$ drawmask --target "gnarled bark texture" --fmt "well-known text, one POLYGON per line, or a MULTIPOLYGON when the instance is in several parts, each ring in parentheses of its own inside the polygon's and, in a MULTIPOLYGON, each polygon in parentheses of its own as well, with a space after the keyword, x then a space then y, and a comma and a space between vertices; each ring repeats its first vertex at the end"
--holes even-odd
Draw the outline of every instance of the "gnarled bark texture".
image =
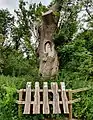
POLYGON ((39 50, 40 66, 39 71, 43 78, 44 77, 51 77, 55 76, 58 72, 59 63, 58 61, 57 52, 55 51, 55 47, 53 41, 53 35, 57 27, 56 25, 54 16, 52 10, 51 10, 47 12, 42 15, 42 24, 39 31, 40 31, 40 37, 39 50))

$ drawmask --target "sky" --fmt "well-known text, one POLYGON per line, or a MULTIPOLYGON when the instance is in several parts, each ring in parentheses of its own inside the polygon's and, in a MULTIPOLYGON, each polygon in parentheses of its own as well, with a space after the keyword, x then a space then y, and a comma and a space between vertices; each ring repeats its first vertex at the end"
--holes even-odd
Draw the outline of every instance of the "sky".
MULTIPOLYGON (((3 9, 7 8, 11 11, 9 12, 13 12, 13 10, 18 8, 18 1, 20 0, 0 0, 0 9, 3 8, 3 9)), ((24 0, 27 1, 30 3, 35 2, 33 3, 37 3, 42 2, 42 4, 47 5, 52 1, 50 0, 24 0)))

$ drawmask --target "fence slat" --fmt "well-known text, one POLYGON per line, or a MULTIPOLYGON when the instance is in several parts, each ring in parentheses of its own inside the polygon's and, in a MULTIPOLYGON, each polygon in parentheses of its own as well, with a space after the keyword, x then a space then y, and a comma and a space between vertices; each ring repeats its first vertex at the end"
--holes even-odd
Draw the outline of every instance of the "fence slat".
MULTIPOLYGON (((82 99, 78 98, 77 99, 71 100, 68 101, 68 105, 69 104, 78 102, 82 99)), ((24 105, 25 103, 25 101, 16 101, 16 103, 18 103, 20 105, 24 105)), ((49 105, 53 105, 53 101, 49 101, 49 105)), ((61 101, 59 101, 59 104, 62 105, 64 103, 61 101)), ((33 106, 34 102, 35 101, 31 101, 30 105, 31 103, 33 106)), ((43 101, 40 101, 40 104, 43 105, 43 101)))
POLYGON ((35 85, 35 92, 34 99, 33 110, 33 114, 40 114, 40 93, 39 82, 36 82, 35 85))
POLYGON ((59 103, 59 97, 58 90, 58 86, 56 82, 52 82, 51 84, 51 88, 53 93, 53 114, 57 114, 61 113, 59 103))
MULTIPOLYGON (((73 103, 69 104, 69 120, 72 120, 72 104, 73 103)), ((72 100, 72 92, 69 90, 68 94, 69 98, 69 100, 72 100)))
POLYGON ((27 82, 26 89, 26 95, 25 100, 26 104, 25 102, 24 113, 22 114, 30 114, 30 110, 31 98, 31 82, 27 82))
POLYGON ((48 86, 47 82, 44 82, 43 87, 43 114, 49 114, 49 108, 48 95, 48 86))
MULTIPOLYGON (((22 115, 22 104, 19 104, 18 107, 18 115, 20 119, 22 115)), ((22 101, 23 99, 23 92, 21 90, 19 93, 19 101, 22 101)))
POLYGON ((63 109, 65 114, 68 114, 69 113, 68 102, 68 101, 65 89, 65 83, 64 82, 60 82, 61 88, 61 96, 63 104, 63 109))

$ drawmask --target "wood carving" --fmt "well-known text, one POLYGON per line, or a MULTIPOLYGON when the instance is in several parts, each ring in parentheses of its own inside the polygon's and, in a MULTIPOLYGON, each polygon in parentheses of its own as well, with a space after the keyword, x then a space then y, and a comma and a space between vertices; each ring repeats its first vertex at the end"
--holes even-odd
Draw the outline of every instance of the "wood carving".
POLYGON ((51 77, 56 76, 57 72, 58 74, 58 69, 59 65, 57 53, 55 50, 55 46, 53 42, 53 35, 57 27, 57 24, 55 22, 55 18, 53 14, 53 12, 54 11, 50 10, 49 11, 43 14, 42 17, 42 24, 39 31, 40 35, 39 51, 40 65, 39 71, 41 76, 44 77, 51 77))

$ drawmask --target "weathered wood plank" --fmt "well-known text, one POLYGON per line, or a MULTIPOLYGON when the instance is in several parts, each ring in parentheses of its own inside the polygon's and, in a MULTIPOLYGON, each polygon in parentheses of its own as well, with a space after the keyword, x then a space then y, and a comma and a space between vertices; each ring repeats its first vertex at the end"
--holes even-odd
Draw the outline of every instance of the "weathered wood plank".
POLYGON ((33 110, 33 114, 40 114, 40 93, 39 82, 36 82, 35 85, 35 92, 34 99, 33 110))
POLYGON ((69 90, 73 93, 75 93, 82 92, 92 89, 87 87, 85 88, 81 88, 73 90, 69 90))
MULTIPOLYGON (((18 115, 20 119, 22 115, 22 104, 19 104, 18 107, 18 115)), ((22 101, 23 92, 21 90, 19 93, 19 101, 22 101)))
MULTIPOLYGON (((73 100, 68 101, 68 104, 74 103, 77 102, 78 102, 82 99, 78 98, 73 100)), ((21 104, 23 105, 27 102, 23 101, 16 101, 17 104, 18 102, 19 106, 21 104)), ((49 101, 49 105, 53 104, 53 101, 49 101)), ((32 101, 29 103, 33 105, 35 103, 32 101)), ((63 102, 61 101, 59 101, 59 104, 63 104, 63 102)), ((40 101, 40 104, 43 104, 43 101, 40 101)))
POLYGON ((68 114, 69 112, 68 105, 68 101, 65 90, 65 83, 64 82, 60 82, 61 88, 61 96, 63 104, 63 109, 65 114, 68 114))
POLYGON ((25 102, 24 113, 22 114, 30 114, 30 110, 31 104, 30 106, 31 102, 31 82, 27 82, 26 89, 26 93, 25 102))
MULTIPOLYGON (((69 106, 69 120, 72 120, 72 103, 70 103, 69 106)), ((69 97, 69 101, 73 100, 72 99, 72 93, 69 89, 68 95, 69 97)))
MULTIPOLYGON (((26 89, 20 89, 22 90, 17 90, 18 94, 20 91, 25 92, 26 92, 26 89)), ((50 89, 48 89, 48 92, 52 92, 52 90, 50 89)), ((35 92, 35 89, 31 89, 32 92, 35 92)), ((43 92, 43 89, 40 89, 40 92, 43 92)), ((58 92, 61 92, 61 89, 58 89, 58 92)), ((66 92, 69 92, 69 89, 66 89, 66 92)), ((73 91, 73 90, 72 89, 72 91, 73 91)))
POLYGON ((48 86, 47 82, 44 82, 43 87, 43 114, 49 114, 49 108, 48 95, 48 86))
MULTIPOLYGON (((86 88, 88 87, 84 88, 81 88, 73 90, 70 90, 73 94, 74 93, 86 91, 92 89, 90 88, 86 88)), ((17 90, 18 93, 22 91, 22 92, 26 92, 26 89, 20 89, 22 90, 17 90)), ((48 92, 52 92, 52 90, 50 89, 48 89, 48 92)), ((35 90, 33 89, 30 90, 33 92, 35 92, 35 90)), ((64 90, 67 92, 69 92, 69 90, 69 89, 64 90)), ((43 92, 42 88, 41 90, 40 88, 40 92, 43 92)), ((58 88, 58 92, 61 92, 60 88, 59 90, 58 88)))
POLYGON ((51 84, 51 88, 53 93, 53 114, 57 114, 61 113, 59 103, 59 97, 58 90, 58 86, 56 82, 52 82, 51 84))

